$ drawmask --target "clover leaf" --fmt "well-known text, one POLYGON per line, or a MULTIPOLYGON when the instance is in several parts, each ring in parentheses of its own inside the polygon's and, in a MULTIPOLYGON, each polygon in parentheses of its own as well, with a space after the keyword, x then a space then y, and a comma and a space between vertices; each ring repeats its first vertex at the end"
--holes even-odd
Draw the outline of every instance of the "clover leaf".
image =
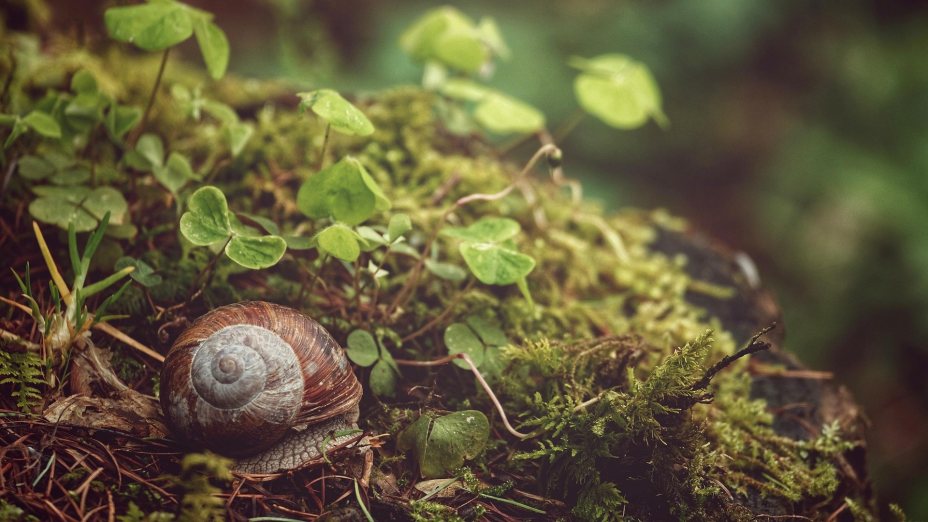
POLYGON ((211 77, 218 79, 224 75, 229 59, 229 45, 225 33, 212 22, 212 14, 173 0, 154 0, 145 4, 108 8, 104 15, 104 22, 110 36, 118 41, 130 43, 146 51, 155 51, 167 49, 186 40, 195 34, 204 61, 211 77))
POLYGON ((117 260, 114 266, 114 270, 119 271, 127 267, 134 267, 133 271, 129 273, 131 278, 140 284, 148 288, 156 286, 162 282, 162 276, 154 273, 154 269, 144 261, 140 259, 136 259, 128 256, 124 256, 117 260))
POLYGON ((493 19, 483 19, 478 26, 467 16, 453 7, 445 6, 428 11, 400 36, 400 46, 415 60, 426 63, 433 62, 467 73, 475 73, 482 69, 494 55, 506 57, 509 52, 493 19))
POLYGON ((320 89, 315 91, 296 93, 302 99, 299 105, 300 111, 310 110, 327 122, 335 130, 345 134, 361 136, 367 136, 373 134, 375 128, 368 118, 359 109, 344 98, 337 92, 331 89, 320 89))
POLYGON ((229 259, 246 268, 255 269, 267 268, 276 264, 283 256, 286 251, 287 243, 282 237, 273 234, 260 236, 240 223, 229 210, 225 196, 217 187, 205 186, 194 192, 188 200, 188 210, 181 216, 180 231, 185 238, 196 246, 209 246, 225 241, 224 252, 229 259))
MULTIPOLYGON (((449 354, 466 353, 477 368, 488 367, 489 371, 483 373, 488 377, 494 377, 499 374, 499 348, 510 344, 504 332, 496 325, 476 316, 471 316, 463 323, 453 323, 446 328, 444 334, 444 341, 449 354)), ((457 358, 453 363, 463 369, 469 369, 469 364, 457 358)))
POLYGON ((317 245, 320 250, 344 261, 353 262, 357 260, 360 255, 361 250, 357 234, 348 227, 342 224, 336 223, 321 231, 317 236, 317 245))
POLYGON ((112 187, 98 187, 93 189, 81 186, 58 187, 54 186, 38 186, 31 189, 38 197, 29 204, 29 214, 39 221, 56 225, 66 230, 72 222, 76 233, 94 230, 108 211, 111 216, 108 222, 112 225, 124 225, 129 206, 122 194, 112 187))
POLYGON ((399 374, 399 368, 389 351, 367 331, 361 330, 355 330, 348 335, 346 353, 353 362, 363 367, 372 367, 369 382, 372 390, 376 395, 391 397, 395 395, 396 381, 399 374))
POLYGON ((352 226, 362 223, 375 213, 389 209, 391 204, 382 191, 360 162, 354 158, 349 156, 311 176, 300 188, 297 195, 297 207, 307 216, 314 219, 331 217, 338 221, 352 226))
POLYGON ((489 436, 489 421, 482 412, 474 410, 464 410, 435 418, 429 414, 424 414, 400 433, 397 442, 399 451, 412 451, 418 461, 421 477, 426 478, 446 477, 464 464, 465 460, 474 458, 483 451, 489 436))
POLYGON ((3 146, 4 150, 10 148, 15 141, 22 135, 30 130, 44 137, 51 138, 60 138, 62 134, 60 125, 52 116, 45 112, 38 110, 33 110, 24 117, 0 114, 0 126, 8 126, 12 127, 10 133, 5 141, 3 146))
POLYGON ((512 97, 499 93, 494 93, 482 99, 478 104, 474 113, 474 117, 479 124, 488 130, 498 134, 521 133, 533 133, 545 127, 545 116, 537 109, 512 97))
POLYGON ((535 261, 532 257, 518 252, 511 239, 520 232, 519 222, 506 218, 485 217, 466 228, 447 228, 442 230, 443 235, 463 240, 459 246, 459 250, 471 272, 484 284, 504 285, 519 284, 524 294, 524 279, 534 269, 535 261))
POLYGON ((573 58, 569 63, 582 71, 575 81, 574 87, 576 96, 582 108, 608 125, 622 129, 632 129, 645 124, 649 118, 654 119, 659 125, 665 125, 667 121, 661 107, 661 97, 657 84, 648 68, 644 65, 624 55, 618 54, 606 54, 591 59, 573 58))

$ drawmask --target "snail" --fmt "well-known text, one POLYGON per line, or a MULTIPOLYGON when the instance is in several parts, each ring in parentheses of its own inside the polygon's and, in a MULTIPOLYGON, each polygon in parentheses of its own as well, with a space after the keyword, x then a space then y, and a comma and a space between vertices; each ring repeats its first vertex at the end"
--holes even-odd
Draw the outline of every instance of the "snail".
POLYGON ((245 473, 272 473, 296 468, 321 456, 319 448, 326 438, 333 444, 352 437, 330 438, 335 431, 356 428, 362 391, 343 350, 323 327, 307 316, 293 309, 265 302, 245 302, 216 308, 199 318, 177 338, 166 357, 161 375, 161 404, 168 426, 180 440, 194 447, 203 447, 235 459, 233 469, 245 473))

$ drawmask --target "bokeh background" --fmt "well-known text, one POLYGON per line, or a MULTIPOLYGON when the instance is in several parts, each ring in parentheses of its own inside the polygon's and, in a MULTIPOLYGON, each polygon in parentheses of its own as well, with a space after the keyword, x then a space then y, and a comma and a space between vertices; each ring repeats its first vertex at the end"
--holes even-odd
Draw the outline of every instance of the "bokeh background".
MULTIPOLYGON (((473 17, 494 16, 513 53, 511 60, 499 64, 490 84, 543 109, 553 130, 574 118, 577 109, 572 90, 573 71, 565 65, 568 57, 623 52, 649 65, 660 84, 671 125, 621 133, 587 117, 562 141, 567 175, 582 179, 588 193, 608 206, 664 207, 752 257, 786 313, 787 345, 813 368, 830 371, 850 388, 869 414, 871 470, 881 502, 900 502, 913 520, 928 520, 928 200, 928 3, 881 0, 804 1, 646 0, 499 0, 450 3, 473 17)), ((309 87, 331 86, 344 91, 372 91, 399 83, 418 83, 421 72, 397 47, 400 32, 436 2, 359 0, 251 0, 247 1, 189 0, 214 12, 232 41, 231 72, 258 77, 286 77, 309 87)), ((55 18, 64 25, 99 26, 103 7, 119 2, 53 1, 55 18)))

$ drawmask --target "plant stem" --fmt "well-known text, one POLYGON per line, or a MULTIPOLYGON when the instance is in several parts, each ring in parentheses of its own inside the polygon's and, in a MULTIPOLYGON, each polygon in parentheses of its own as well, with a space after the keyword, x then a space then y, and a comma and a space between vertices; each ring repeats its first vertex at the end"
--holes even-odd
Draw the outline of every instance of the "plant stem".
POLYGON ((474 284, 474 280, 471 280, 452 300, 442 312, 416 331, 401 339, 403 343, 407 342, 425 333, 445 319, 454 309, 461 300, 470 290, 474 284))
POLYGON ((134 133, 130 143, 134 144, 146 126, 155 99, 165 70, 170 48, 167 48, 163 53, 156 80, 149 97, 143 116, 141 123, 134 133))
POLYGON ((324 134, 324 138, 317 167, 317 172, 322 170, 324 166, 326 157, 327 149, 331 127, 327 122, 324 134))
POLYGON ((396 359, 395 362, 399 365, 421 367, 426 367, 444 365, 456 359, 461 359, 468 365, 481 386, 487 394, 500 415, 502 421, 508 432, 519 439, 524 439, 530 436, 529 434, 524 434, 516 430, 509 422, 505 411, 493 391, 469 356, 465 353, 458 353, 430 361, 423 361, 396 359))
POLYGON ((72 299, 70 291, 59 271, 37 222, 33 220, 33 229, 43 257, 49 270, 52 279, 58 289, 59 293, 66 304, 70 305, 72 299))

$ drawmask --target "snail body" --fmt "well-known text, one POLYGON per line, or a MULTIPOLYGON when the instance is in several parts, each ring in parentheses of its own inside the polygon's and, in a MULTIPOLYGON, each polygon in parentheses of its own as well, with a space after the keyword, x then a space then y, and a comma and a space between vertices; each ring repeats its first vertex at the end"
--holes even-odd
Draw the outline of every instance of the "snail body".
POLYGON ((161 403, 168 425, 176 436, 189 445, 206 448, 236 459, 234 467, 238 472, 271 473, 296 467, 319 456, 318 445, 334 431, 357 427, 358 405, 363 391, 342 349, 321 325, 296 310, 265 302, 245 302, 217 308, 199 318, 178 337, 166 357, 161 376, 161 403))

